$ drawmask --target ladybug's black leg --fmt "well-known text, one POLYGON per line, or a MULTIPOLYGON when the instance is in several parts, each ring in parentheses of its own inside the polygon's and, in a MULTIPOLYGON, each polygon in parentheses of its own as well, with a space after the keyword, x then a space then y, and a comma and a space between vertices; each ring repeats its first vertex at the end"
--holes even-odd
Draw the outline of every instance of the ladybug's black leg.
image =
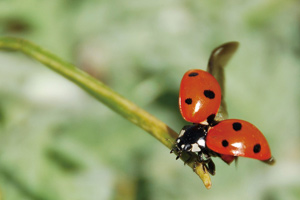
POLYGON ((177 151, 178 155, 177 154, 176 160, 177 160, 181 157, 182 153, 182 151, 177 151))
POLYGON ((205 154, 204 152, 205 159, 206 157, 207 169, 211 175, 215 175, 215 165, 211 158, 211 153, 210 155, 207 151, 205 154))
POLYGON ((203 153, 199 153, 198 156, 198 162, 202 163, 203 169, 204 171, 208 171, 211 175, 215 175, 215 165, 213 161, 212 160, 209 155, 203 153), (206 157, 204 158, 203 159, 203 154, 206 157))
POLYGON ((170 153, 173 153, 174 151, 179 152, 179 150, 177 146, 175 146, 171 149, 170 153))
MULTIPOLYGON (((200 162, 202 164, 203 170, 203 171, 207 171, 208 172, 212 175, 215 175, 215 165, 213 161, 211 160, 213 159, 208 159, 206 160, 202 160, 204 161, 200 162)), ((194 173, 195 172, 197 164, 197 162, 199 162, 198 160, 195 160, 193 168, 194 173)))
POLYGON ((210 158, 205 162, 208 162, 204 165, 202 166, 205 166, 207 170, 211 175, 215 175, 215 165, 211 158, 210 158))
POLYGON ((170 153, 173 153, 175 150, 178 154, 176 158, 177 161, 181 156, 182 152, 180 149, 179 150, 177 146, 175 146, 175 147, 171 149, 170 153))

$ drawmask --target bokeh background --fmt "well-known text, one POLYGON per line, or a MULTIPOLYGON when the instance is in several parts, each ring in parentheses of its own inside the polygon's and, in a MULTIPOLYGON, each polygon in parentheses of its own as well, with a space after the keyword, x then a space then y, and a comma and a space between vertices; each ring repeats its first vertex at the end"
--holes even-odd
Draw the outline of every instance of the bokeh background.
POLYGON ((212 188, 208 191, 190 168, 175 160, 175 155, 170 155, 169 150, 147 133, 124 119, 98 102, 72 83, 33 60, 19 53, 0 51, 0 191, 6 200, 99 200, 140 199, 144 200, 171 199, 251 199, 280 200, 300 199, 300 36, 300 2, 295 0, 209 1, 183 0, 122 0, 53 0, 49 1, 33 0, 0 1, 0 35, 27 38, 87 72, 166 123, 178 132, 186 122, 181 118, 177 103, 180 80, 185 71, 192 68, 205 69, 211 50, 224 42, 239 41, 241 46, 226 69, 226 99, 230 118, 239 118, 252 122, 262 131, 268 140, 277 162, 275 166, 269 166, 256 160, 241 158, 237 166, 228 166, 216 157, 217 174, 212 178, 212 188))

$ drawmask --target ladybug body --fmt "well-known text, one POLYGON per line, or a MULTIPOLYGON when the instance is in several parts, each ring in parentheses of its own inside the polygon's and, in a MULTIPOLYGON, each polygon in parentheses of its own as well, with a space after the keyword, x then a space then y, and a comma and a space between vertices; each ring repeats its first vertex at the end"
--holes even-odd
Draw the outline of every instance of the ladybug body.
POLYGON ((226 104, 222 100, 224 93, 217 80, 217 78, 224 87, 224 67, 235 52, 238 46, 238 42, 229 42, 218 47, 212 51, 208 64, 208 72, 198 69, 194 69, 187 71, 184 75, 180 84, 179 99, 179 107, 182 117, 187 121, 193 123, 182 128, 171 152, 176 151, 177 155, 176 159, 180 158, 182 153, 186 152, 192 156, 192 152, 197 154, 196 162, 200 162, 205 169, 214 176, 215 173, 215 165, 210 157, 220 157, 225 163, 230 164, 239 157, 247 157, 263 161, 268 164, 276 163, 272 156, 267 140, 259 130, 252 124, 243 120, 233 119, 225 119, 227 116, 226 104), (219 109, 222 102, 222 109, 219 109))
POLYGON ((178 155, 176 159, 178 159, 184 151, 191 155, 192 152, 197 153, 198 156, 196 161, 201 162, 204 168, 213 175, 215 174, 215 166, 211 158, 212 157, 220 157, 225 163, 229 164, 241 156, 260 160, 272 165, 274 161, 267 141, 261 132, 252 124, 243 120, 233 119, 229 119, 220 121, 216 121, 215 118, 221 103, 221 89, 216 79, 209 73, 202 70, 189 70, 184 75, 180 84, 179 103, 180 112, 185 120, 194 124, 185 126, 184 126, 180 132, 174 147, 171 152, 176 151, 178 155))
POLYGON ((180 111, 184 119, 189 122, 201 124, 205 124, 206 125, 212 122, 219 109, 221 101, 221 89, 219 84, 217 80, 209 73, 205 71, 195 69, 197 70, 190 70, 185 73, 183 77, 180 85, 179 104, 180 111))

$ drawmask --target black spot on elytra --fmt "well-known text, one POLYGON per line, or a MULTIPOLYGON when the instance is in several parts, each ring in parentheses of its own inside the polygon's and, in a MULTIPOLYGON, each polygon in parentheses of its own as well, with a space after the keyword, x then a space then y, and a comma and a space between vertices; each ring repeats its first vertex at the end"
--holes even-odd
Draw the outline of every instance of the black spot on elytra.
POLYGON ((191 98, 187 98, 186 100, 185 98, 185 103, 189 105, 192 104, 192 99, 191 98))
POLYGON ((227 140, 223 140, 222 142, 222 146, 225 147, 227 147, 229 144, 227 140))
POLYGON ((204 93, 205 97, 206 97, 210 99, 214 99, 215 97, 215 93, 213 91, 209 90, 204 90, 204 93))
POLYGON ((189 77, 193 77, 198 75, 198 73, 196 72, 190 72, 192 73, 188 74, 189 77))
POLYGON ((242 127, 242 124, 238 122, 234 122, 232 125, 233 129, 236 131, 240 131, 242 127))
POLYGON ((261 145, 260 144, 256 144, 255 146, 254 144, 253 151, 255 153, 259 153, 261 150, 261 145))

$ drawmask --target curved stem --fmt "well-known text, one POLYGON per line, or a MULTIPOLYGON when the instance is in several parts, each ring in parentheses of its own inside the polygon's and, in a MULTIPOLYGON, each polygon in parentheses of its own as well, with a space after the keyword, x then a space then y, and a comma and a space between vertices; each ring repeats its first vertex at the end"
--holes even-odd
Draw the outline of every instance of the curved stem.
MULTIPOLYGON (((173 146, 173 142, 178 136, 176 132, 174 131, 164 123, 120 95, 101 82, 92 77, 86 73, 80 70, 73 65, 62 60, 58 57, 32 43, 22 39, 12 38, 0 38, 0 49, 7 50, 17 50, 37 60, 51 69, 55 71, 76 84, 91 95, 104 104, 131 122, 140 127, 149 133, 171 150, 173 146)), ((208 173, 203 171, 201 164, 196 166, 195 172, 202 180, 207 189, 211 187, 211 182, 208 173)), ((187 164, 193 169, 193 162, 187 164)))

